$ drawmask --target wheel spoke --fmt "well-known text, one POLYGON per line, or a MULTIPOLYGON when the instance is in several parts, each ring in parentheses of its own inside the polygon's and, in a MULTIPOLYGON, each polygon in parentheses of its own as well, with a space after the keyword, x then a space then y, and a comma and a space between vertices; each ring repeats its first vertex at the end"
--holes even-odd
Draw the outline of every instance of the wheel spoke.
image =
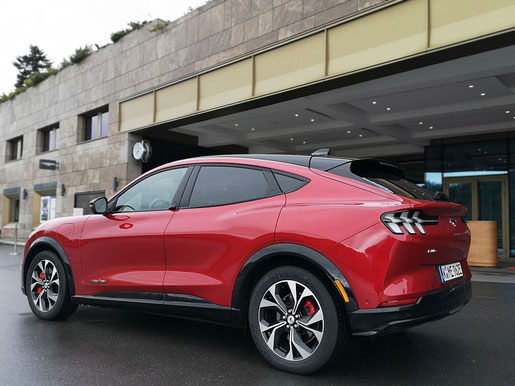
POLYGON ((285 357, 285 359, 289 360, 293 360, 294 359, 293 354, 293 342, 292 344, 293 338, 293 330, 291 329, 290 328, 288 340, 289 349, 285 357))
POLYGON ((310 296, 313 296, 313 293, 306 287, 304 287, 303 291, 300 296, 299 296, 294 308, 294 313, 297 313, 299 307, 302 302, 303 299, 310 296))
POLYGON ((297 330, 291 330, 292 337, 291 342, 292 344, 296 349, 300 355, 302 359, 309 357, 313 352, 313 350, 308 347, 302 340, 297 330))
POLYGON ((323 335, 324 334, 320 331, 310 327, 304 324, 299 322, 299 324, 300 328, 304 329, 314 334, 318 342, 320 343, 323 335))
POLYGON ((287 313, 287 308, 285 304, 279 295, 276 293, 277 287, 276 285, 273 285, 268 291, 274 300, 275 302, 279 307, 281 311, 285 314, 287 313))
POLYGON ((32 280, 36 282, 37 284, 41 284, 41 285, 43 284, 43 280, 39 278, 36 272, 34 271, 32 275, 32 280))
POLYGON ((40 262, 38 262, 37 266, 40 270, 41 273, 42 271, 44 275, 44 268, 41 260, 40 262))
POLYGON ((41 292, 38 296, 35 302, 35 304, 40 310, 44 311, 43 307, 42 306, 42 298, 43 292, 41 292))
POLYGON ((318 309, 314 315, 307 317, 303 317, 298 320, 298 323, 304 326, 309 326, 313 324, 323 320, 323 313, 321 309, 318 309))
POLYGON ((289 280, 287 282, 289 290, 292 296, 293 302, 293 307, 291 308, 295 309, 297 304, 297 283, 293 281, 289 280))
POLYGON ((47 298, 53 302, 53 304, 55 304, 57 300, 58 296, 57 294, 51 293, 48 291, 47 292, 47 298))
POLYGON ((51 276, 49 280, 51 281, 49 282, 52 282, 57 273, 57 270, 53 264, 52 267, 51 276))
POLYGON ((259 323, 260 325, 260 329, 262 333, 269 331, 271 329, 272 329, 284 326, 287 323, 284 321, 280 321, 276 323, 272 324, 266 324, 266 322, 261 321, 259 323))
POLYGON ((278 330, 285 325, 284 321, 283 323, 279 323, 275 325, 275 326, 272 330, 268 339, 266 342, 269 348, 273 351, 275 350, 276 337, 277 333, 278 330))
POLYGON ((262 299, 260 304, 260 308, 275 308, 279 310, 282 314, 286 314, 286 310, 280 305, 279 304, 266 299, 262 299))

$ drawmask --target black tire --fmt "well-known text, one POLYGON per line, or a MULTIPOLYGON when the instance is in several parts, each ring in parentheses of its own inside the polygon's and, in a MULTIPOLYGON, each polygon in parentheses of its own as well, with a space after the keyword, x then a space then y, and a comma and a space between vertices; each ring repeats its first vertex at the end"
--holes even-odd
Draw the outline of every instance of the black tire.
MULTIPOLYGON (((317 371, 338 355, 346 340, 346 322, 342 308, 321 281, 316 276, 301 268, 290 266, 284 266, 272 270, 266 273, 254 287, 249 304, 249 326, 252 337, 257 348, 266 361, 280 370, 298 374, 309 374, 317 371), (304 358, 299 351, 292 348, 292 342, 288 346, 297 357, 295 360, 282 357, 283 353, 279 347, 274 351, 267 345, 266 338, 260 329, 260 321, 268 308, 259 308, 264 296, 269 297, 269 290, 273 285, 284 286, 286 280, 297 282, 294 288, 299 288, 301 292, 303 286, 309 289, 316 299, 317 305, 323 312, 323 334, 314 351, 304 358)), ((289 338, 294 325, 282 327, 276 341, 281 341, 285 337, 289 338)), ((272 314, 279 322, 284 319, 281 312, 277 311, 273 308, 272 314)), ((298 334, 301 328, 299 323, 296 328, 298 334)), ((287 321, 289 308, 285 314, 287 321)), ((301 294, 296 297, 301 300, 301 294)), ((278 322, 274 321, 270 325, 278 322)))
MULTIPOLYGON (((57 320, 66 318, 72 314, 77 309, 78 305, 72 302, 69 290, 68 279, 63 263, 53 252, 46 250, 38 253, 30 263, 25 280, 25 286, 29 305, 35 315, 39 318, 45 320, 57 320), (46 261, 51 262, 57 271, 59 283, 57 295, 57 299, 53 305, 47 311, 39 309, 34 299, 33 301, 33 296, 37 297, 37 288, 42 286, 40 285, 36 286, 32 292, 31 288, 32 280, 32 275, 36 267, 41 261, 42 264, 46 261)), ((46 304, 49 303, 48 297, 46 304)))

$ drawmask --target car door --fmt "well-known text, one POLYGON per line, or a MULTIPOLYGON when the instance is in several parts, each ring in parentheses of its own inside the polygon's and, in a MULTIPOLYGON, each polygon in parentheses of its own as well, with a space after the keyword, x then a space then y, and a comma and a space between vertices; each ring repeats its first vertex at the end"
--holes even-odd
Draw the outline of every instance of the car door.
POLYGON ((187 294, 190 305, 197 302, 204 306, 205 300, 223 306, 230 306, 234 280, 244 262, 252 253, 274 242, 275 225, 280 211, 285 202, 285 196, 279 190, 270 170, 230 164, 208 164, 196 167, 186 187, 181 205, 168 225, 165 232, 166 271, 164 283, 165 298, 174 299, 174 294, 187 294))
POLYGON ((187 166, 159 171, 146 177, 132 185, 112 200, 108 206, 110 214, 102 215, 93 215, 86 220, 81 239, 81 254, 83 274, 83 284, 86 294, 92 294, 104 292, 134 292, 161 293, 165 269, 165 258, 163 244, 163 235, 167 225, 175 213, 170 209, 173 201, 180 190, 180 186, 187 173, 187 166))

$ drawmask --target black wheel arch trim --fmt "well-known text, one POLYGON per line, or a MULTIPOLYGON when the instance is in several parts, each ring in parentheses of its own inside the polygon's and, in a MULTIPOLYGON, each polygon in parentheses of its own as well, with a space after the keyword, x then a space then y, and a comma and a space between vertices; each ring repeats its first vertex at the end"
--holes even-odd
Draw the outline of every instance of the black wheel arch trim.
POLYGON ((75 295, 75 287, 74 278, 70 262, 68 257, 66 253, 60 244, 54 239, 47 236, 43 236, 33 241, 28 250, 24 260, 22 270, 23 270, 22 291, 26 295, 25 281, 27 272, 26 271, 28 267, 27 264, 28 257, 30 256, 32 261, 32 255, 37 253, 41 246, 46 246, 58 255, 62 262, 65 268, 70 296, 75 295))
MULTIPOLYGON (((312 263, 322 270, 329 278, 337 293, 346 312, 351 312, 359 309, 358 304, 349 283, 341 271, 337 268, 335 264, 322 254, 315 250, 303 245, 291 243, 280 243, 267 246, 256 252, 246 261, 240 270, 234 284, 232 299, 232 308, 238 310, 245 309, 245 303, 249 301, 246 297, 250 284, 248 279, 256 267, 262 263, 276 256, 288 256, 312 263), (345 302, 336 285, 335 280, 338 280, 344 287, 350 302, 345 302)), ((243 323, 243 320, 233 321, 238 324, 243 323)), ((239 317, 244 318, 243 312, 239 312, 239 317)))

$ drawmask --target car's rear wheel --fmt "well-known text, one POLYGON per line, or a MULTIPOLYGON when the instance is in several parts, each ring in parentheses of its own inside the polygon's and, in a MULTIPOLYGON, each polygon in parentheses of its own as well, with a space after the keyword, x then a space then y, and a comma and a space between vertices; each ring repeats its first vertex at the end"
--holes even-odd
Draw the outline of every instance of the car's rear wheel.
POLYGON ((59 258, 52 251, 42 251, 37 254, 32 261, 27 271, 25 286, 29 305, 36 316, 45 320, 53 320, 66 318, 72 314, 77 308, 77 304, 72 303, 69 291, 67 278, 64 266, 59 258))
POLYGON ((325 286, 317 277, 303 269, 288 266, 274 269, 264 275, 254 288, 249 305, 249 326, 254 341, 259 351, 268 362, 279 369, 300 374, 308 374, 316 371, 326 364, 334 355, 337 348, 344 343, 344 330, 345 326, 342 313, 335 301, 325 286))

